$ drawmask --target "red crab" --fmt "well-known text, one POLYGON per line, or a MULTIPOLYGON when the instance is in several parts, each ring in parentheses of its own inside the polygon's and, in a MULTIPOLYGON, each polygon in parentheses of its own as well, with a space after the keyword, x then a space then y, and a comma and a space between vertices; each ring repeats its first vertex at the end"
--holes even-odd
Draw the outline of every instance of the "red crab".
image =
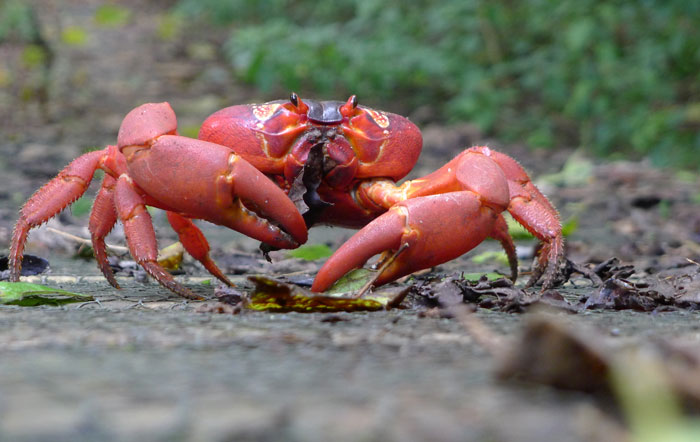
POLYGON ((485 147, 468 148, 432 174, 399 185, 395 183, 409 173, 420 155, 422 139, 419 129, 403 116, 359 106, 354 94, 347 102, 302 100, 292 92, 290 100, 228 107, 213 114, 202 124, 198 140, 177 135, 176 116, 168 103, 145 104, 129 112, 120 126, 117 145, 81 155, 31 197, 23 207, 13 233, 10 255, 10 280, 19 280, 23 251, 29 230, 55 216, 85 192, 97 168, 106 172, 90 216, 89 227, 99 268, 113 287, 119 287, 106 258, 105 237, 118 220, 122 222, 132 257, 160 284, 186 298, 199 299, 158 264, 155 232, 146 205, 163 209, 186 250, 220 281, 232 284, 209 256, 209 244, 192 220, 201 219, 237 230, 274 248, 294 248, 307 241, 307 229, 316 223, 362 228, 329 258, 317 275, 311 290, 324 291, 349 270, 364 264, 371 257, 384 251, 385 267, 376 285, 459 257, 489 237, 499 240, 508 254, 513 279, 518 275, 515 249, 501 213, 506 210, 543 243, 529 285, 536 283, 544 273, 544 287, 553 286, 564 254, 562 233, 558 213, 514 159, 485 147))

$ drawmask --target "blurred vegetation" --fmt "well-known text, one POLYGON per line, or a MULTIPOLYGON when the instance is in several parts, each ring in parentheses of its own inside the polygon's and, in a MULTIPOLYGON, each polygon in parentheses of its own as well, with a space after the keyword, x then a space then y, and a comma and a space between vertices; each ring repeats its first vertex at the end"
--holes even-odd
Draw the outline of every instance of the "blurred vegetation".
POLYGON ((635 2, 591 0, 485 0, 417 1, 344 0, 320 3, 308 0, 178 0, 174 13, 231 28, 224 52, 238 76, 268 94, 286 94, 290 89, 338 99, 355 92, 363 102, 411 114, 411 110, 422 109, 414 118, 446 122, 469 121, 506 141, 523 141, 534 147, 579 146, 598 154, 648 154, 658 165, 700 166, 700 3, 684 0, 642 0, 635 2))
MULTIPOLYGON (((35 101, 40 104, 41 112, 46 116, 46 106, 48 99, 48 81, 53 55, 51 48, 40 32, 37 17, 34 10, 22 0, 0 0, 0 43, 9 46, 0 52, 0 88, 9 90, 13 96, 19 98, 20 104, 35 101)), ((0 108, 0 118, 6 119, 8 115, 0 108)), ((0 100, 7 98, 0 92, 0 100)))
POLYGON ((0 42, 33 42, 40 39, 39 29, 36 23, 36 18, 31 7, 20 0, 6 0, 0 2, 0 42))

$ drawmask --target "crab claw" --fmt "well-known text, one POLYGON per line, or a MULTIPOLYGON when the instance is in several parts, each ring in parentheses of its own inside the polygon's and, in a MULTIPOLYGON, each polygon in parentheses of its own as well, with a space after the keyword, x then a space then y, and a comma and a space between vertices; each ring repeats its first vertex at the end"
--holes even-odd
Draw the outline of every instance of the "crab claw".
POLYGON ((220 207, 225 207, 229 210, 219 211, 213 211, 206 219, 214 219, 223 217, 221 224, 225 225, 255 239, 279 248, 295 248, 306 241, 308 235, 304 219, 293 203, 286 194, 262 173, 240 157, 236 155, 230 158, 230 172, 225 176, 220 177, 217 182, 219 196, 223 196, 226 201, 225 205, 219 200, 220 207), (229 195, 234 196, 232 200, 228 201, 229 195))
POLYGON ((202 219, 228 227, 278 248, 294 248, 307 240, 307 230, 303 218, 287 195, 263 173, 258 170, 231 149, 223 145, 176 135, 176 123, 175 115, 168 103, 149 103, 132 110, 125 118, 119 131, 118 144, 127 161, 130 175, 138 186, 148 197, 146 203, 193 219, 202 219))
POLYGON ((376 281, 376 285, 384 284, 416 271, 444 263, 465 253, 478 245, 487 237, 492 235, 499 213, 481 202, 475 193, 468 191, 459 191, 411 199, 397 204, 358 232, 338 249, 328 260, 319 271, 311 289, 317 292, 326 291, 332 284, 349 271, 364 264, 370 257, 383 252, 396 253, 401 247, 405 247, 405 251, 398 255, 394 261, 386 267, 376 281))

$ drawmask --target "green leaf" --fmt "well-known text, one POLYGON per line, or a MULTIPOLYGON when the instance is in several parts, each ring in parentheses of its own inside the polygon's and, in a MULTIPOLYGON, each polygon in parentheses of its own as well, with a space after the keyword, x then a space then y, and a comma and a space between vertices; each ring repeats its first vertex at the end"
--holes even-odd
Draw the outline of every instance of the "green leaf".
POLYGON ((564 237, 566 237, 572 234, 577 231, 578 227, 578 217, 574 216, 573 216, 563 223, 562 228, 562 233, 564 237))
POLYGON ((331 288, 324 293, 329 294, 355 292, 366 286, 364 285, 371 280, 377 272, 364 268, 359 268, 351 271, 335 282, 331 288))
POLYGON ((125 7, 112 4, 106 4, 99 6, 95 13, 95 20, 100 26, 115 28, 121 27, 127 24, 131 16, 131 11, 125 7))
POLYGON ((83 196, 75 201, 71 206, 71 211, 73 215, 77 217, 81 217, 85 216, 89 214, 92 208, 93 200, 89 197, 83 196))
POLYGON ((479 281, 482 277, 486 277, 488 280, 493 281, 504 278, 505 277, 501 274, 493 272, 487 273, 463 273, 462 275, 463 279, 470 281, 475 282, 479 281))
POLYGON ((200 126, 196 125, 184 125, 180 127, 178 127, 178 131, 180 135, 191 138, 197 138, 199 132, 200 126))
POLYGON ((82 46, 86 44, 88 37, 87 32, 83 28, 76 26, 71 26, 64 29, 61 34, 61 41, 65 44, 69 46, 82 46))
POLYGON ((327 245, 323 244, 312 244, 308 245, 303 245, 296 249, 288 251, 288 255, 292 257, 311 261, 328 257, 332 255, 332 250, 327 245))
POLYGON ((519 240, 530 239, 534 238, 532 234, 523 226, 514 219, 508 214, 504 214, 507 223, 509 235, 515 240, 519 240))
POLYGON ((61 305, 69 303, 91 301, 95 299, 91 296, 87 296, 42 285, 24 282, 10 282, 2 281, 0 284, 0 304, 27 306, 48 305, 61 305))
POLYGON ((407 288, 391 288, 374 293, 369 293, 361 298, 353 298, 345 296, 314 293, 293 284, 284 283, 264 276, 250 276, 249 280, 255 283, 255 288, 246 307, 253 310, 279 312, 301 312, 299 313, 354 311, 373 311, 393 308, 398 306, 408 292, 407 288))
POLYGON ((479 254, 471 258, 471 261, 477 264, 482 264, 495 261, 500 264, 508 265, 508 259, 506 254, 502 251, 487 251, 479 254))
POLYGON ((156 33, 161 40, 168 41, 175 40, 180 34, 185 23, 182 16, 178 14, 170 13, 159 17, 156 33))
POLYGON ((594 172, 594 163, 584 155, 578 152, 576 152, 568 158, 561 171, 556 173, 541 176, 537 181, 540 183, 544 183, 557 186, 572 188, 584 186, 588 184, 592 180, 594 172))
POLYGON ((22 54, 22 61, 24 65, 28 68, 35 68, 46 63, 47 57, 47 53, 41 46, 35 45, 27 45, 22 54))

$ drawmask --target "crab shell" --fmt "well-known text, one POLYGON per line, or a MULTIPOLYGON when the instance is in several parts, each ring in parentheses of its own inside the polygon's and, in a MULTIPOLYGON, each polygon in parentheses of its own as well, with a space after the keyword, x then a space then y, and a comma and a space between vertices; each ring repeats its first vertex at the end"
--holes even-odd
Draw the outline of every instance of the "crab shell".
POLYGON ((422 138, 420 131, 411 121, 402 116, 357 105, 353 95, 347 102, 306 100, 274 101, 262 104, 231 106, 218 111, 206 119, 199 132, 200 139, 229 147, 287 191, 306 164, 311 148, 319 143, 323 143, 323 177, 318 192, 322 199, 329 204, 319 217, 322 223, 352 227, 361 227, 378 215, 378 208, 360 205, 348 191, 362 180, 373 178, 389 178, 395 181, 405 177, 415 165, 421 152, 422 138))

